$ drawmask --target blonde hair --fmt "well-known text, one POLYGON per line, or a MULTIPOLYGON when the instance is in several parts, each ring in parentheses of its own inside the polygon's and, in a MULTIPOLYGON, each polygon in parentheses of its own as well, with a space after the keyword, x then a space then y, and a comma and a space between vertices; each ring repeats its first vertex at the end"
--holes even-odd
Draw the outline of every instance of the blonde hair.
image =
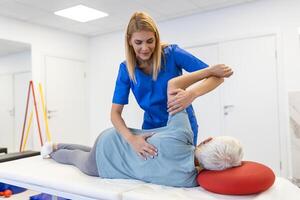
POLYGON ((220 137, 215 137, 210 141, 202 145, 198 146, 197 147, 195 151, 195 155, 199 162, 205 169, 212 170, 222 170, 233 167, 241 165, 243 154, 243 150, 241 145, 238 140, 232 137, 228 136, 218 136, 220 137))
POLYGON ((159 72, 160 72, 161 68, 162 53, 162 49, 167 45, 162 45, 161 43, 159 34, 158 29, 154 21, 147 13, 143 12, 135 12, 131 17, 131 18, 127 26, 125 37, 125 46, 126 64, 129 75, 131 80, 135 82, 136 82, 135 75, 134 76, 135 66, 137 62, 136 56, 133 48, 129 43, 130 40, 134 32, 145 31, 149 31, 154 33, 155 37, 155 48, 151 58, 153 67, 152 72, 152 76, 153 80, 156 80, 159 72))

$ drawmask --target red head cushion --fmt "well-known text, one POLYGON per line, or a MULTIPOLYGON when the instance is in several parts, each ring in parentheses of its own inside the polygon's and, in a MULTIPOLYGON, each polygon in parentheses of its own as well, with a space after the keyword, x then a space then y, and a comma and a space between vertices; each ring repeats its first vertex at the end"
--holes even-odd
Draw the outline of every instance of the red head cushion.
POLYGON ((205 189, 212 192, 221 194, 234 195, 242 195, 258 193, 267 190, 271 186, 272 186, 275 180, 275 176, 272 170, 268 167, 262 164, 250 161, 243 161, 241 166, 235 167, 220 171, 213 171, 205 170, 199 173, 197 180, 199 185, 205 189))

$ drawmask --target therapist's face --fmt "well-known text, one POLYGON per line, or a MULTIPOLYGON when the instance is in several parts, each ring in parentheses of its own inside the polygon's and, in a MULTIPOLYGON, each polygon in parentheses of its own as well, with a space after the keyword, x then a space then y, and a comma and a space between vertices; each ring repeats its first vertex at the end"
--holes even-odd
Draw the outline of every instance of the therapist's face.
POLYGON ((153 32, 149 31, 141 31, 137 32, 134 32, 131 37, 129 42, 130 44, 133 48, 135 52, 137 59, 142 61, 146 61, 150 59, 154 51, 155 47, 155 35, 153 32))

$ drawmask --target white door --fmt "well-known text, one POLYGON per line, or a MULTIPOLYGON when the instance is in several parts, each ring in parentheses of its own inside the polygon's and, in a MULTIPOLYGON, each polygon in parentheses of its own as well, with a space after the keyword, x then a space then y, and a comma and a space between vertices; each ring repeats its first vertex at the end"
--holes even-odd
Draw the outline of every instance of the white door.
POLYGON ((52 140, 55 142, 62 142, 71 143, 88 144, 89 140, 89 135, 87 123, 87 91, 85 75, 86 63, 79 61, 70 59, 46 56, 45 60, 46 68, 46 101, 48 112, 49 124, 49 128, 52 135, 52 140))
MULTIPOLYGON (((19 151, 20 142, 22 133, 26 105, 29 82, 31 79, 31 72, 26 72, 22 73, 18 73, 14 74, 14 102, 15 106, 14 133, 15 131, 14 138, 14 151, 19 151)), ((30 138, 38 138, 38 135, 36 130, 35 132, 33 127, 34 126, 32 126, 28 135, 29 135, 29 139, 27 141, 25 150, 29 150, 33 148, 32 143, 32 139, 30 138)), ((27 121, 26 127, 28 127, 30 113, 34 107, 30 107, 28 112, 27 121)), ((30 101, 33 102, 32 94, 31 92, 31 97, 30 101)), ((29 104, 33 106, 33 103, 29 104)))
POLYGON ((290 120, 289 124, 290 124, 291 153, 292 174, 292 176, 300 185, 300 157, 299 159, 300 151, 300 91, 289 91, 289 116, 290 120))
POLYGON ((5 75, 0 75, 0 147, 6 147, 10 153, 13 149, 13 142, 14 136, 13 138, 14 130, 13 132, 14 115, 13 94, 13 76, 12 74, 9 74, 5 75))
MULTIPOLYGON (((221 111, 221 103, 220 90, 222 86, 219 87, 209 93, 198 98, 193 102, 194 111, 197 118, 198 123, 199 127, 198 132, 198 144, 204 139, 210 136, 214 136, 221 135, 222 126, 222 119, 223 117, 221 111)), ((186 49, 191 53, 207 64, 209 65, 213 65, 218 63, 218 47, 217 43, 212 45, 200 46, 186 49)))
POLYGON ((227 135, 232 135, 240 140, 244 148, 244 160, 251 160, 263 163, 271 167, 279 176, 280 172, 280 157, 279 134, 278 103, 277 83, 276 48, 276 40, 275 36, 260 37, 233 41, 220 44, 220 62, 225 63, 233 68, 234 74, 231 78, 225 81, 227 83, 223 89, 224 133, 227 135))

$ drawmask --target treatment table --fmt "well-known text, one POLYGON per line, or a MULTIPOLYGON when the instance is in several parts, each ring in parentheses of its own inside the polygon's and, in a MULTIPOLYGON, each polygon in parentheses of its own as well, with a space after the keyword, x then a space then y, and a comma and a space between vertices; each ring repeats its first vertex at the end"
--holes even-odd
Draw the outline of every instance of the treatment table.
POLYGON ((75 200, 136 200, 151 200, 155 199, 160 200, 300 200, 300 189, 285 178, 277 177, 273 186, 266 191, 258 194, 252 195, 236 196, 215 194, 207 191, 200 187, 188 188, 180 188, 157 185, 135 180, 113 179, 105 179, 97 177, 93 177, 85 175, 73 166, 60 164, 50 159, 43 159, 39 156, 34 156, 17 160, 0 163, 0 182, 26 188, 32 190, 37 191, 75 200))

